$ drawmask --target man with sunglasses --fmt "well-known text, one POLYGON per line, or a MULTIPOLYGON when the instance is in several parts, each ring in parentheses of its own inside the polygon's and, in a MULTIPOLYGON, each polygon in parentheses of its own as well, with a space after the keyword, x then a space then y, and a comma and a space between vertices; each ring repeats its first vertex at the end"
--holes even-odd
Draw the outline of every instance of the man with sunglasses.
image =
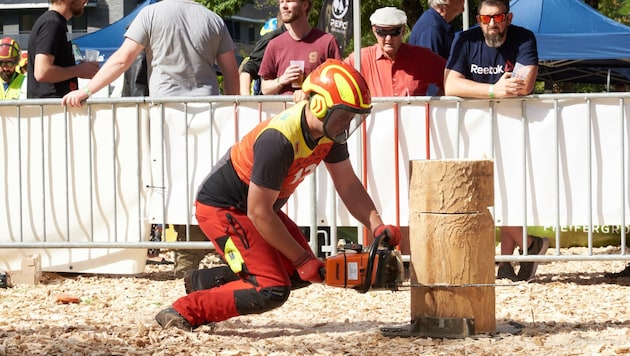
POLYGON ((455 39, 445 69, 445 91, 447 95, 480 98, 504 98, 530 94, 534 89, 538 68, 538 56, 535 36, 531 31, 511 24, 513 14, 509 12, 509 0, 483 0, 479 2, 477 20, 479 26, 460 33, 455 39), (514 70, 518 63, 521 69, 516 72, 514 70))
MULTIPOLYGON (((479 26, 463 32, 455 38, 445 70, 445 95, 475 98, 506 98, 531 94, 534 88, 538 70, 538 56, 535 37, 531 31, 511 24, 513 14, 509 12, 509 0, 481 0, 478 6, 477 22, 479 26)), ((533 279, 537 268, 537 263, 531 262, 520 263, 520 268, 517 275, 509 262, 499 263, 497 278, 505 278, 515 281, 527 281, 533 279)), ((523 228, 518 226, 501 226, 501 255, 512 255, 517 245, 523 252, 523 228)), ((532 256, 545 254, 550 240, 532 236, 527 236, 527 253, 532 256)))
POLYGON ((21 53, 19 45, 15 40, 9 37, 4 37, 0 42, 0 76, 3 85, 0 91, 0 99, 8 100, 9 99, 26 99, 26 94, 24 82, 25 75, 17 70, 18 63, 20 59, 21 53))
MULTIPOLYGON (((406 27, 407 17, 404 12, 394 7, 385 7, 376 10, 370 17, 373 32, 377 40, 375 45, 360 49, 361 63, 360 69, 368 84, 371 93, 373 97, 394 96, 426 96, 429 85, 432 84, 438 87, 438 95, 443 94, 443 72, 446 61, 428 48, 410 45, 402 42, 406 27)), ((354 66, 354 53, 351 53, 344 61, 354 66)))

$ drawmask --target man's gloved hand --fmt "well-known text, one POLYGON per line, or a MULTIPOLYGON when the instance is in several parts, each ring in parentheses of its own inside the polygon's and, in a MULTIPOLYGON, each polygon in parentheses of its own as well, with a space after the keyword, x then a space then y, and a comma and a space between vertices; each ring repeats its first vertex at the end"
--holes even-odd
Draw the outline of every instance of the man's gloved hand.
POLYGON ((391 246, 395 246, 399 244, 401 239, 401 229, 397 226, 380 224, 374 229, 373 233, 374 237, 382 236, 380 235, 387 233, 389 237, 389 242, 387 243, 391 246))
POLYGON ((324 277, 321 272, 324 268, 323 262, 318 259, 313 255, 311 251, 305 250, 301 257, 296 260, 293 263, 296 268, 300 278, 305 281, 316 283, 320 283, 324 281, 324 277))

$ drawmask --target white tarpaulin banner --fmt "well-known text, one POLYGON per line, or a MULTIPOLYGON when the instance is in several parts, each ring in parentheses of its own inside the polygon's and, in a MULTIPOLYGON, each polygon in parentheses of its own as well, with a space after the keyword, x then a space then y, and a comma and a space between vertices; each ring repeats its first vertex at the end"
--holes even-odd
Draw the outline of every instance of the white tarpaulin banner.
MULTIPOLYGON (((19 120, 15 108, 0 107, 0 156, 3 163, 0 167, 0 176, 3 181, 0 198, 4 205, 0 218, 0 239, 4 242, 116 242, 135 241, 148 236, 146 193, 142 182, 150 177, 149 163, 148 118, 146 111, 138 111, 134 105, 119 105, 114 112, 111 105, 91 106, 91 118, 85 108, 65 114, 62 105, 21 107, 19 120)), ((126 273, 143 272, 146 252, 142 250, 118 249, 78 249, 0 249, 0 269, 9 270, 20 269, 20 260, 34 253, 41 254, 43 267, 54 271, 113 273, 120 269, 126 273)))

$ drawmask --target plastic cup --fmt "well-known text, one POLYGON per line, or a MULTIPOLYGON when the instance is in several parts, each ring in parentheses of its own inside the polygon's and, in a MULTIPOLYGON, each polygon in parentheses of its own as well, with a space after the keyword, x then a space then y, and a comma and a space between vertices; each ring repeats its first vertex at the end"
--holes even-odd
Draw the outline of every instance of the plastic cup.
POLYGON ((513 77, 521 79, 526 79, 528 74, 529 74, 529 69, 517 62, 513 69, 513 77))
POLYGON ((90 62, 97 62, 99 57, 100 53, 98 50, 90 49, 86 49, 85 52, 84 60, 90 62))
POLYGON ((294 80, 291 84, 292 88, 294 88, 298 89, 302 87, 303 80, 304 78, 304 61, 302 60, 290 60, 290 65, 292 66, 296 65, 300 67, 301 73, 298 79, 294 80))

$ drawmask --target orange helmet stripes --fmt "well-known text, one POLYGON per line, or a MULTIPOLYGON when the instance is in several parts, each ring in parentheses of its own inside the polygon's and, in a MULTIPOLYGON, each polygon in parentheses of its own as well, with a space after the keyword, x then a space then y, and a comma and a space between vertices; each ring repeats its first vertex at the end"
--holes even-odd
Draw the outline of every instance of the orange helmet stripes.
POLYGON ((12 60, 17 62, 19 58, 21 53, 19 45, 15 40, 10 37, 4 37, 0 42, 0 60, 12 60))
POLYGON ((302 86, 302 90, 311 97, 311 109, 318 118, 323 119, 330 109, 341 108, 351 111, 358 114, 368 114, 371 110, 371 96, 366 82, 362 75, 353 67, 346 63, 335 59, 328 59, 307 76, 302 86))

